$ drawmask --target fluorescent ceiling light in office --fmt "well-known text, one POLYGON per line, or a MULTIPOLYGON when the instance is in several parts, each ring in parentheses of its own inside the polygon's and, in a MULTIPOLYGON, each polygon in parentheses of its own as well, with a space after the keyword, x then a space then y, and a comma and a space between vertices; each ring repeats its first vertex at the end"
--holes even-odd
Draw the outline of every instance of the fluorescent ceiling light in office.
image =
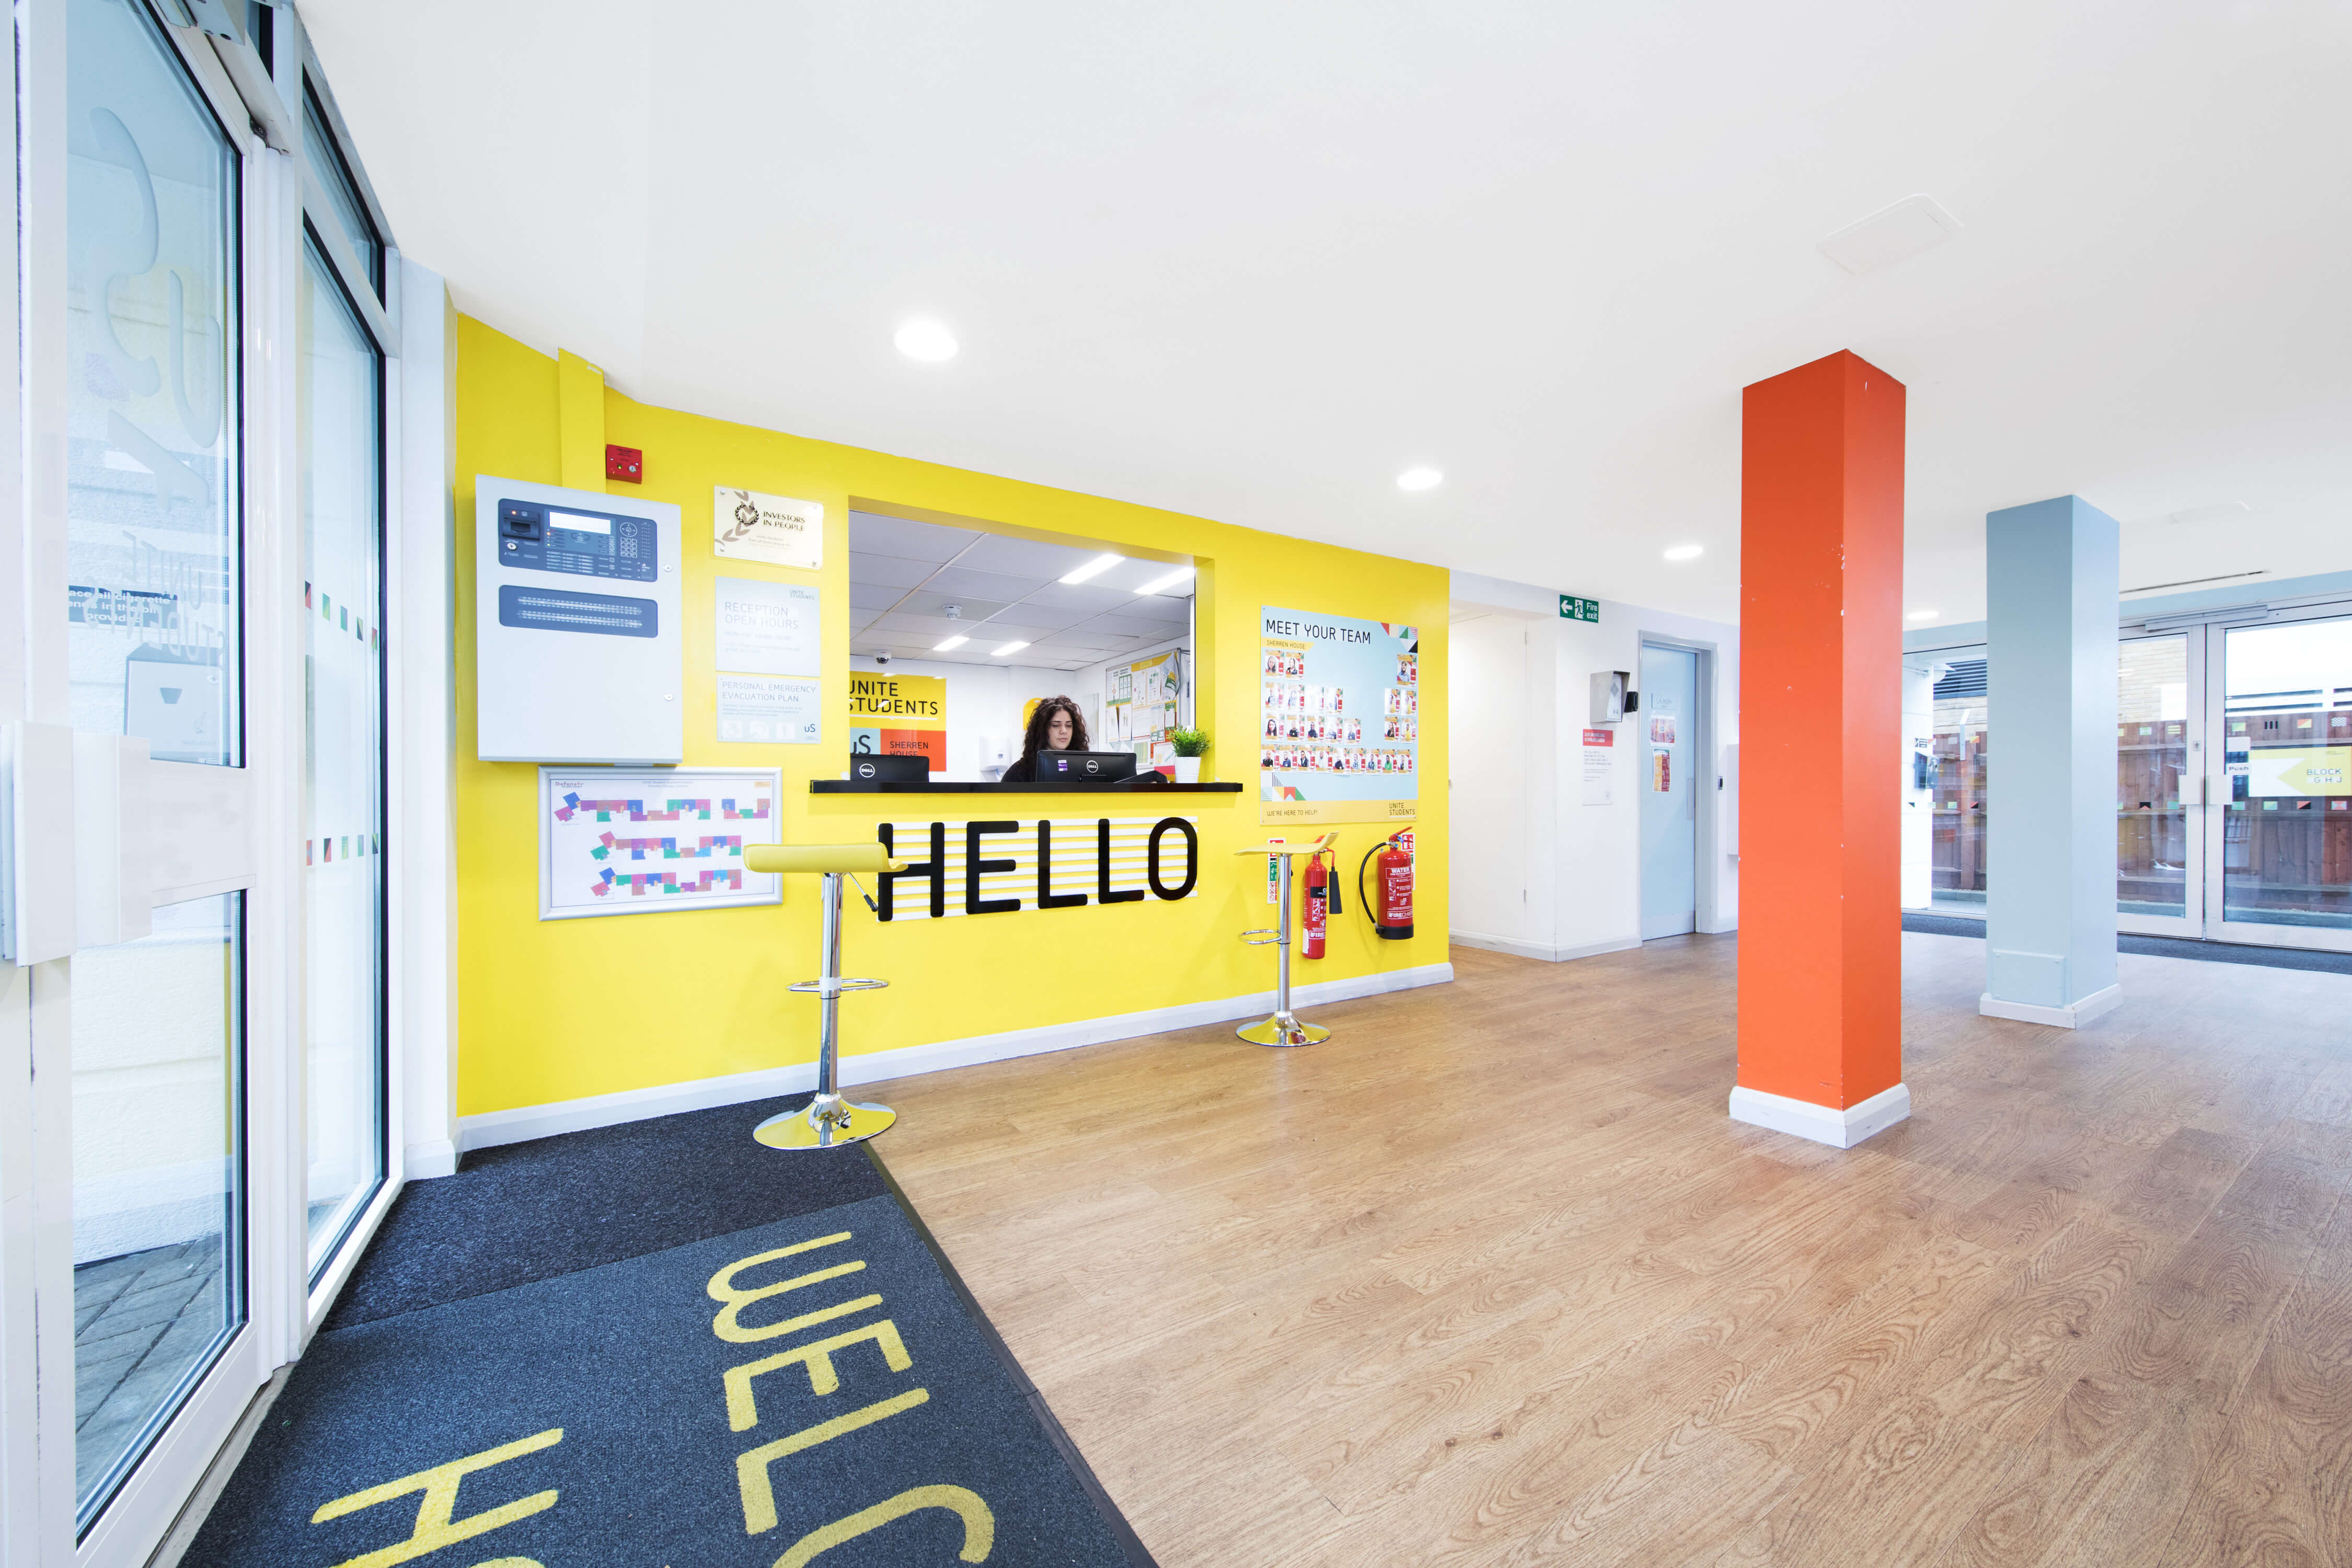
POLYGON ((934 651, 950 651, 964 645, 970 640, 969 637, 962 635, 956 635, 934 645, 934 651))
POLYGON ((928 319, 916 319, 901 325, 895 335, 894 343, 900 353, 910 358, 926 363, 938 363, 951 359, 958 352, 960 344, 946 328, 938 321, 928 319))
POLYGON ((1058 579, 1061 584, 1081 584, 1124 561, 1124 557, 1116 553, 1103 553, 1087 562, 1058 579))
POLYGON ((1704 552, 1704 547, 1696 543, 1686 543, 1667 548, 1663 553, 1664 559, 1670 562, 1685 562, 1698 558, 1704 552))
POLYGON ((1184 565, 1157 578, 1134 591, 1139 597, 1162 594, 1187 582, 1193 574, 1195 568, 1184 565))
POLYGON ((1026 641, 1014 641, 1001 646, 992 650, 992 657, 1005 657, 1026 648, 1032 645, 1026 641))
POLYGON ((1426 466, 1413 466, 1399 474, 1396 480, 1398 487, 1408 491, 1423 491, 1435 488, 1444 480, 1441 470, 1426 466))

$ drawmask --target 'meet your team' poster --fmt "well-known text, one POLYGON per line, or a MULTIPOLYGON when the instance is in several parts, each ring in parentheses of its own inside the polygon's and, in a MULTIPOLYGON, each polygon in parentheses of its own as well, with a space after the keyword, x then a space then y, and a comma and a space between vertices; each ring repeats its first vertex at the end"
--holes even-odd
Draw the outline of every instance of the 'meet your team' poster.
POLYGON ((1261 820, 1265 823, 1354 823, 1414 819, 1418 812, 1419 642, 1416 627, 1265 606, 1262 612, 1262 699, 1259 739, 1261 820))

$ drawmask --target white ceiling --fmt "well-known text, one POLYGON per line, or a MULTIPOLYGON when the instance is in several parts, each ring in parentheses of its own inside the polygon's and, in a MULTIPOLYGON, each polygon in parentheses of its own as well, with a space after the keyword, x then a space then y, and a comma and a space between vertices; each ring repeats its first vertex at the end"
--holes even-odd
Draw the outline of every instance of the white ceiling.
POLYGON ((2352 255, 2352 9, 2332 0, 2009 0, 1611 5, 1349 3, 1013 5, 717 0, 667 10, 612 0, 301 0, 322 58, 403 247, 448 277, 459 307, 540 348, 579 351, 642 400, 1587 594, 1725 617, 1737 605, 1738 387, 1844 347, 1909 385, 1909 605, 1963 621, 1981 614, 1983 512, 2073 490, 2126 521, 2126 585, 2264 568, 2275 575, 2351 567, 2352 255), (1936 249, 1856 278, 1815 249, 1820 239, 1915 192, 1931 195, 1962 227, 1936 249), (940 366, 898 356, 891 333, 917 313, 948 322, 963 352, 940 366), (1421 461, 1445 470, 1437 490, 1403 494, 1392 476, 1421 461), (1684 541, 1707 552, 1676 567, 1659 550, 1684 541))
POLYGON ((849 522, 852 654, 986 665, 999 664, 1071 670, 1181 637, 1190 631, 1192 598, 1189 580, 1172 595, 1139 592, 1175 570, 1165 561, 1125 559, 1075 585, 1058 581, 1107 552, 852 510, 849 522), (940 652, 936 644, 959 634, 971 638, 963 647, 940 652), (992 650, 1017 642, 1031 646, 1000 658, 992 650))

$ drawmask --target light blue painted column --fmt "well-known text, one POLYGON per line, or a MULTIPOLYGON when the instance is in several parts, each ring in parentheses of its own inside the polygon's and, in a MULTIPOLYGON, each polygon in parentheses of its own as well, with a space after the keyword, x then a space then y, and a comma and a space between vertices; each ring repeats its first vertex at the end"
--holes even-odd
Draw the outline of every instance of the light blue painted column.
POLYGON ((2119 528, 2115 520, 2073 495, 1990 513, 1987 519, 1989 792, 1986 985, 1980 1013, 2072 1028, 2117 1005, 2116 825, 2119 528))

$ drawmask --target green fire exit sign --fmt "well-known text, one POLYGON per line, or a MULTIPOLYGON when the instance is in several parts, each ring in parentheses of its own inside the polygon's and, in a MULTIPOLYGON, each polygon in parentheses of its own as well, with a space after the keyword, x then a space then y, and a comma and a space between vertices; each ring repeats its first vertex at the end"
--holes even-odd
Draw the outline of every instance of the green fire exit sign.
POLYGON ((1598 624, 1601 618, 1599 601, 1561 594, 1559 600, 1559 614, 1560 618, 1584 621, 1598 624))

